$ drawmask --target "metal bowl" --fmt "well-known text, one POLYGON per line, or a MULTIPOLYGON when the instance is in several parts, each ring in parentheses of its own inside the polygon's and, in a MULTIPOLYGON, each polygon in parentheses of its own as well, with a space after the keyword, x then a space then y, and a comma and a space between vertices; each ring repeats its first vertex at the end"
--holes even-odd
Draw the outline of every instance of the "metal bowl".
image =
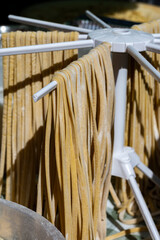
POLYGON ((2 199, 0 199, 0 236, 2 239, 9 240, 65 240, 63 236, 57 228, 46 219, 35 212, 23 206, 13 202, 2 199))

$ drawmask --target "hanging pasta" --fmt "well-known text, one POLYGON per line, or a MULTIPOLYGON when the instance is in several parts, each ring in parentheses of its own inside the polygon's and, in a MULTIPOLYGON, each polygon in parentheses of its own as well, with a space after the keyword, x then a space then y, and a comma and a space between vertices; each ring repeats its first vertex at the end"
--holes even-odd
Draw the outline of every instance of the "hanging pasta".
MULTIPOLYGON (((106 42, 76 61, 78 50, 72 50, 44 53, 37 53, 13 56, 7 56, 3 57, 4 85, 4 97, 2 139, 0 173, 1 182, 0 191, 6 199, 14 201, 31 208, 47 218, 58 227, 67 239, 100 239, 104 239, 106 232, 106 206, 109 190, 111 173, 112 153, 112 137, 111 133, 114 113, 114 82, 112 65, 110 55, 110 47, 106 42), (35 104, 32 100, 32 95, 52 80, 56 80, 58 84, 56 90, 35 104)), ((2 47, 9 47, 75 40, 79 37, 77 33, 49 32, 22 32, 19 31, 2 35, 2 47)))
MULTIPOLYGON (((159 109, 160 87, 158 83, 150 76, 146 70, 142 67, 133 59, 129 57, 129 71, 127 92, 126 119, 125 145, 133 147, 143 163, 151 169, 155 174, 159 175, 160 168, 159 167, 159 138, 160 128, 159 115, 160 107, 159 109)), ((135 224, 143 221, 138 210, 132 191, 125 180, 115 179, 115 183, 114 188, 121 202, 121 206, 119 206, 119 219, 126 224, 135 224), (129 220, 125 219, 125 214, 126 212, 134 218, 129 220)), ((135 168, 138 183, 150 210, 153 215, 159 214, 159 202, 160 192, 157 186, 154 185, 142 172, 135 168)), ((132 29, 138 30, 150 33, 160 33, 160 20, 133 26, 132 29)), ((148 52, 143 52, 145 57, 158 71, 160 64, 160 59, 159 54, 148 52)))
MULTIPOLYGON (((1 150, 0 173, 0 192, 7 200, 11 200, 26 206, 34 210, 38 209, 37 202, 37 194, 39 194, 39 190, 37 188, 37 182, 44 182, 40 173, 42 167, 40 158, 43 147, 44 130, 46 118, 46 114, 48 107, 48 97, 37 102, 37 104, 33 103, 32 95, 52 80, 52 76, 54 72, 66 66, 66 61, 70 62, 76 59, 78 54, 76 49, 64 58, 65 51, 58 52, 36 53, 12 56, 3 56, 3 63, 4 89, 3 121, 2 126, 2 143, 1 150)), ((2 48, 21 46, 40 44, 64 41, 78 40, 78 32, 71 33, 57 32, 58 31, 48 32, 44 32, 40 31, 36 32, 24 32, 19 31, 2 34, 2 48)))
POLYGON ((44 216, 48 218, 53 224, 55 224, 64 235, 66 239, 104 239, 106 235, 106 206, 109 190, 111 173, 112 153, 112 137, 111 132, 113 123, 114 109, 114 82, 112 66, 110 55, 110 48, 109 44, 105 43, 92 50, 86 55, 70 64, 65 68, 54 75, 52 79, 57 81, 57 89, 49 95, 49 105, 47 114, 44 150, 42 153, 43 177, 45 174, 45 187, 40 195, 44 197, 42 201, 42 213, 44 210, 44 216))

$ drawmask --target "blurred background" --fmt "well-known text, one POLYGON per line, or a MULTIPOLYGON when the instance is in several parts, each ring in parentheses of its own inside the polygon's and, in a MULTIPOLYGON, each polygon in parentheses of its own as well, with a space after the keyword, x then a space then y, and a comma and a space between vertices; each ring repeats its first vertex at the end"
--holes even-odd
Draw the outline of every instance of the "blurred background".
POLYGON ((160 0, 143 0, 139 1, 133 0, 119 1, 95 0, 83 0, 77 1, 65 0, 61 0, 57 1, 51 0, 46 1, 42 0, 35 0, 19 1, 17 0, 13 1, 9 1, 5 0, 1 6, 0 25, 5 25, 12 24, 8 19, 9 14, 34 18, 44 20, 56 22, 61 23, 68 23, 73 25, 77 25, 77 20, 85 18, 85 10, 89 10, 98 16, 103 18, 103 20, 113 22, 117 19, 120 21, 128 21, 126 22, 120 22, 120 24, 127 24, 132 25, 132 22, 144 22, 160 18, 160 0))

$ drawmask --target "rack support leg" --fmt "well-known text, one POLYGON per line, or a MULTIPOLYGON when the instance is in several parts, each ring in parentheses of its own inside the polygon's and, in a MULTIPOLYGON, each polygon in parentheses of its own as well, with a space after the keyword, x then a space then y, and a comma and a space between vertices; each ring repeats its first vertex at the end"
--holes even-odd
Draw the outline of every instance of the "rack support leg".
POLYGON ((148 167, 142 162, 141 162, 140 158, 132 147, 124 147, 124 150, 123 151, 127 152, 131 160, 132 167, 134 168, 136 167, 148 177, 153 183, 159 187, 160 187, 160 178, 148 167))
POLYGON ((116 176, 127 180, 132 190, 136 201, 140 211, 142 215, 148 229, 153 240, 159 240, 160 238, 158 231, 152 217, 150 213, 147 205, 140 190, 135 178, 136 177, 132 163, 131 164, 132 160, 131 155, 133 158, 134 153, 133 153, 131 148, 127 147, 124 147, 123 151, 113 155, 113 159, 112 174, 114 176, 116 176))
POLYGON ((133 192, 137 203, 141 212, 148 229, 153 240, 159 240, 160 238, 159 234, 154 222, 150 213, 146 204, 136 181, 134 176, 130 176, 130 179, 129 177, 128 182, 133 192))
POLYGON ((154 222, 147 206, 141 192, 135 179, 135 175, 133 163, 134 159, 131 162, 131 156, 125 151, 124 144, 125 121, 126 109, 126 91, 127 85, 128 63, 128 55, 123 53, 112 53, 112 60, 114 68, 114 73, 116 81, 115 100, 115 112, 114 133, 114 137, 113 156, 112 175, 128 180, 128 182, 134 194, 135 198, 148 229, 153 240, 160 240, 160 237, 158 231, 154 222))

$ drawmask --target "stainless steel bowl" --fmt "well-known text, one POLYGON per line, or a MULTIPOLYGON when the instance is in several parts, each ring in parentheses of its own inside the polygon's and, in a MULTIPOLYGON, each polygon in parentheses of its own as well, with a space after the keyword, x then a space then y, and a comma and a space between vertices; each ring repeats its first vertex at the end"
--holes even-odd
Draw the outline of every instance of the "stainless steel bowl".
POLYGON ((35 212, 21 205, 2 199, 0 199, 0 236, 2 239, 9 240, 64 240, 63 236, 58 229, 54 226, 46 219, 35 212))

